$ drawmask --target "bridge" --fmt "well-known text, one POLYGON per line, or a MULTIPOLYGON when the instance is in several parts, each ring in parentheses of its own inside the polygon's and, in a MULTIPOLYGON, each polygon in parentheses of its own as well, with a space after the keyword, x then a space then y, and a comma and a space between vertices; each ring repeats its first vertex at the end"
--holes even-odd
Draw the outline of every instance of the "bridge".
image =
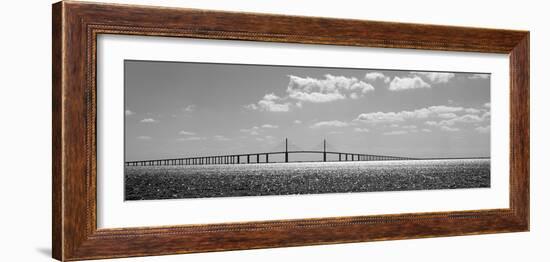
POLYGON ((291 155, 302 154, 320 154, 320 159, 318 161, 327 162, 328 156, 333 156, 336 160, 332 160, 337 162, 348 161, 381 161, 404 160, 416 160, 419 158, 413 158, 397 156, 381 155, 377 155, 362 153, 345 152, 327 151, 327 147, 326 138, 323 142, 323 150, 288 150, 288 139, 285 139, 285 151, 280 151, 253 153, 234 154, 222 155, 200 156, 178 158, 164 159, 149 160, 131 161, 125 162, 125 166, 156 166, 179 165, 207 165, 230 164, 248 164, 271 163, 277 163, 275 162, 270 162, 270 156, 280 155, 284 155, 284 163, 297 162, 289 160, 291 155))

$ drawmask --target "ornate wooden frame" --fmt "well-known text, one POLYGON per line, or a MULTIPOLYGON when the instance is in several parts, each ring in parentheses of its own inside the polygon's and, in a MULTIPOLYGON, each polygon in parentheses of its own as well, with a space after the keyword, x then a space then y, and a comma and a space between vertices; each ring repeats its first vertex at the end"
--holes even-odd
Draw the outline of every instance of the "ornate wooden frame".
POLYGON ((53 119, 53 231, 52 235, 53 257, 60 260, 75 260, 261 248, 431 237, 525 231, 529 231, 529 32, 504 30, 413 24, 226 12, 173 8, 103 4, 66 1, 53 4, 53 45, 52 49, 53 75, 53 119), (412 49, 502 53, 510 55, 510 208, 472 211, 444 212, 306 219, 257 222, 114 229, 97 229, 96 224, 96 42, 98 34, 116 34, 241 40, 412 49))

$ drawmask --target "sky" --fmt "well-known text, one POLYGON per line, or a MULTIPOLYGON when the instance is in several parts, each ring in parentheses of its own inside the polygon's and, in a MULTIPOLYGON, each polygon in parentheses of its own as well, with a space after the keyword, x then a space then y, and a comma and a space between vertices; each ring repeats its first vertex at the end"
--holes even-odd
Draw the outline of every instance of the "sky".
POLYGON ((211 155, 279 151, 284 149, 284 139, 288 138, 291 149, 322 150, 322 143, 326 138, 329 150, 372 154, 414 157, 490 157, 490 74, 449 72, 426 72, 419 69, 407 70, 360 69, 175 62, 125 60, 125 161, 211 155))

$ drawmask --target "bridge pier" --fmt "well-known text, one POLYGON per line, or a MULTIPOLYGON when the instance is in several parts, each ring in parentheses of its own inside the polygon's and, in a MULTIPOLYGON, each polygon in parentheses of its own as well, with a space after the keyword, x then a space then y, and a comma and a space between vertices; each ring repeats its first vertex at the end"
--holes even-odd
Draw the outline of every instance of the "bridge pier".
POLYGON ((269 163, 269 154, 265 154, 265 163, 269 163))
POLYGON ((260 156, 258 153, 256 156, 256 163, 260 163, 260 156))
POLYGON ((250 164, 250 155, 247 155, 247 164, 250 164))

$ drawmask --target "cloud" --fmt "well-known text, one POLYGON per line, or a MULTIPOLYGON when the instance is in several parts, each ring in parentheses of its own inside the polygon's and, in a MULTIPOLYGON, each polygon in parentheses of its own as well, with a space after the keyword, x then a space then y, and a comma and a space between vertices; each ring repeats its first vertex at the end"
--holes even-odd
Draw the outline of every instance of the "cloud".
POLYGON ((304 102, 317 103, 324 103, 339 100, 343 100, 347 98, 358 98, 369 92, 374 90, 373 86, 354 77, 336 76, 326 74, 324 79, 319 79, 308 77, 302 77, 291 75, 289 75, 289 83, 287 89, 287 93, 289 98, 304 102))
POLYGON ((489 79, 490 75, 489 73, 481 74, 477 73, 479 74, 472 74, 468 76, 468 79, 489 79))
POLYGON ((136 139, 143 140, 150 140, 153 138, 149 136, 139 136, 135 138, 138 138, 136 139))
POLYGON ((250 110, 255 111, 253 110, 257 110, 260 108, 255 104, 248 104, 250 105, 245 105, 244 108, 250 110))
POLYGON ((319 79, 308 77, 302 77, 289 75, 289 82, 286 91, 286 96, 280 97, 272 93, 266 94, 261 100, 256 103, 245 105, 244 109, 272 112, 289 112, 294 105, 297 108, 302 108, 304 102, 313 103, 324 103, 351 98, 349 99, 357 99, 362 97, 367 93, 374 90, 374 87, 370 84, 353 77, 337 76, 326 74, 323 79, 319 79))
POLYGON ((354 121, 359 121, 367 123, 390 123, 401 122, 410 119, 423 119, 444 114, 462 111, 465 108, 461 107, 454 107, 448 106, 441 105, 437 106, 431 106, 426 108, 422 108, 411 111, 389 112, 383 112, 363 113, 358 116, 354 121))
POLYGON ((486 125, 488 126, 482 126, 475 128, 475 130, 481 133, 489 133, 490 131, 490 125, 486 125))
POLYGON ((389 86, 389 90, 394 91, 399 91, 411 89, 426 88, 431 88, 431 85, 425 82, 418 76, 413 76, 415 77, 403 77, 405 78, 396 77, 390 82, 389 86))
POLYGON ((428 108, 429 110, 434 112, 437 113, 449 113, 458 112, 464 110, 464 108, 462 107, 456 107, 450 106, 440 105, 438 106, 432 106, 428 108))
POLYGON ((407 129, 415 129, 418 127, 415 125, 405 125, 403 126, 402 127, 402 128, 407 129))
POLYGON ((227 141, 232 140, 222 135, 215 135, 214 138, 215 140, 222 141, 227 141))
POLYGON ((323 103, 330 102, 338 100, 342 100, 346 98, 345 96, 337 92, 331 93, 325 93, 313 92, 309 93, 300 91, 292 91, 289 96, 290 97, 297 100, 309 102, 314 103, 323 103))
POLYGON ((193 141, 206 140, 206 138, 202 137, 193 136, 191 137, 186 137, 176 139, 179 141, 193 141))
POLYGON ((430 129, 423 129, 420 131, 425 132, 429 132, 427 133, 432 132, 430 129))
POLYGON ((441 126, 441 130, 445 131, 454 132, 459 131, 460 129, 455 127, 443 126, 441 126))
POLYGON ((472 108, 469 108, 465 109, 465 112, 471 114, 477 114, 481 111, 478 109, 472 108))
POLYGON ((294 120, 293 123, 296 124, 300 124, 303 122, 300 120, 294 120))
POLYGON ((487 108, 490 109, 491 107, 490 103, 488 102, 483 105, 486 109, 487 108))
POLYGON ((401 130, 397 131, 392 131, 383 133, 383 135, 403 135, 408 133, 408 132, 404 130, 401 130))
POLYGON ((282 100, 281 98, 276 95, 272 93, 264 95, 264 97, 256 104, 250 104, 245 106, 245 108, 251 110, 255 110, 271 112, 288 112, 290 109, 290 103, 286 102, 287 103, 279 103, 278 101, 282 100))
MULTIPOLYGON (((461 130, 454 125, 458 124, 471 124, 480 123, 486 121, 490 119, 490 113, 485 111, 482 115, 468 114, 463 115, 452 118, 439 121, 439 122, 431 120, 425 122, 426 125, 439 127, 442 131, 456 131, 461 130)), ((470 111, 472 110, 465 109, 464 112, 470 111)), ((481 110, 478 111, 481 112, 481 110)))
POLYGON ((192 104, 190 105, 189 105, 183 108, 183 111, 186 112, 192 112, 196 110, 196 105, 192 104))
POLYGON ((484 121, 484 117, 482 116, 467 114, 468 115, 463 115, 458 117, 447 120, 443 120, 439 122, 439 125, 450 126, 454 125, 457 123, 478 123, 484 121))
POLYGON ((269 124, 265 124, 261 126, 254 126, 250 128, 246 128, 240 129, 240 132, 246 133, 250 135, 259 135, 262 130, 271 129, 275 129, 279 127, 276 125, 269 124))
POLYGON ((455 74, 453 73, 430 72, 414 72, 414 74, 422 76, 429 80, 432 83, 436 84, 449 82, 451 79, 455 77, 455 74))
POLYGON ((391 77, 386 76, 382 73, 378 72, 370 72, 365 74, 365 79, 372 81, 377 81, 375 80, 380 79, 384 81, 384 83, 389 83, 391 79, 389 78, 391 77))
POLYGON ((318 122, 310 126, 310 128, 316 128, 333 127, 345 127, 350 125, 348 123, 336 120, 331 120, 333 121, 324 121, 318 122))
POLYGON ((143 119, 139 122, 144 123, 153 123, 158 122, 158 121, 152 118, 147 118, 143 119))
POLYGON ((364 133, 369 132, 369 129, 365 128, 357 128, 359 127, 355 128, 354 129, 355 132, 359 132, 364 133))
POLYGON ((259 130, 260 128, 256 126, 253 127, 248 129, 240 129, 240 132, 246 133, 250 135, 257 135, 259 134, 259 130))
POLYGON ((389 112, 376 112, 372 113, 363 113, 359 115, 355 120, 370 123, 375 123, 392 122, 396 122, 405 121, 404 117, 401 113, 389 112))
POLYGON ((126 111, 125 109, 125 115, 128 116, 133 115, 136 113, 132 111, 127 109, 126 111))
POLYGON ((191 136, 196 135, 196 133, 183 130, 182 130, 178 133, 181 135, 186 135, 191 136))
POLYGON ((458 116, 454 113, 442 113, 437 116, 440 118, 445 118, 449 119, 450 118, 454 118, 458 116))

